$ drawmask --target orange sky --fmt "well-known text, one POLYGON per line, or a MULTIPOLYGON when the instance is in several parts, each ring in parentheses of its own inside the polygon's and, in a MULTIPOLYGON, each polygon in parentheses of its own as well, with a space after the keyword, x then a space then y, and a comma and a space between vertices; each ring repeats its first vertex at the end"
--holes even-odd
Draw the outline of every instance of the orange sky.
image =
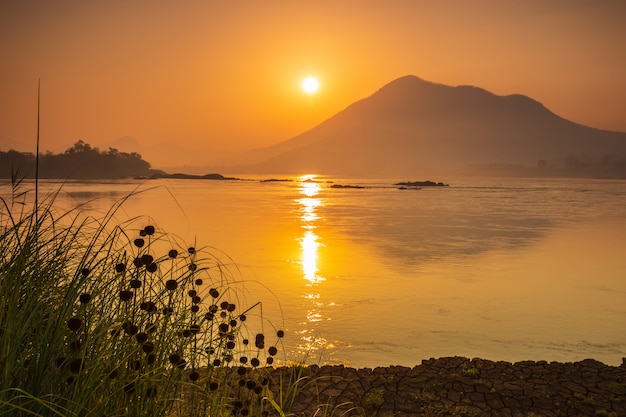
MULTIPOLYGON (((471 84, 499 94, 521 93, 532 97, 565 118, 598 128, 626 131, 626 2, 619 0, 460 0, 332 1, 298 2, 294 1, 136 0, 78 1, 0 0, 0 149, 10 145, 34 152, 37 78, 42 82, 41 148, 60 152, 79 139, 103 147, 122 137, 130 136, 145 147, 166 142, 183 149, 208 151, 189 153, 189 163, 230 151, 279 143, 303 132, 400 76, 412 74, 430 81, 452 85, 471 84), (315 95, 305 95, 298 85, 309 74, 317 76, 322 87, 315 95)), ((153 165, 181 165, 186 163, 153 156, 153 165)))

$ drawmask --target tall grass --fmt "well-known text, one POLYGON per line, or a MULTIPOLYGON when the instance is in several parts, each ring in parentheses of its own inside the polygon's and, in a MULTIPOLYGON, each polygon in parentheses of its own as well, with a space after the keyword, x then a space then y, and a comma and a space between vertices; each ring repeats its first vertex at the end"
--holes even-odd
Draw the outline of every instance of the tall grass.
POLYGON ((1 192, 0 223, 0 415, 23 416, 204 416, 285 414, 272 400, 265 365, 271 365, 283 332, 274 330, 269 334, 250 330, 248 317, 259 304, 246 308, 229 284, 229 273, 224 264, 206 250, 176 244, 174 239, 142 219, 134 219, 117 226, 112 219, 126 199, 117 202, 102 218, 85 217, 78 209, 59 212, 55 207, 55 194, 43 199, 30 209, 15 181, 10 192, 1 192))

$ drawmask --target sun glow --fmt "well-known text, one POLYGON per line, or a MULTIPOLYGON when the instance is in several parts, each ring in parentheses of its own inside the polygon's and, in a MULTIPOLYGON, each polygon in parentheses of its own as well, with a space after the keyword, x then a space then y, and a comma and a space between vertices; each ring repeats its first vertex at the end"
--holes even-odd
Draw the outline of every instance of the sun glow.
POLYGON ((301 87, 304 92, 308 94, 312 94, 317 92, 319 88, 319 82, 315 77, 309 76, 302 80, 301 87))

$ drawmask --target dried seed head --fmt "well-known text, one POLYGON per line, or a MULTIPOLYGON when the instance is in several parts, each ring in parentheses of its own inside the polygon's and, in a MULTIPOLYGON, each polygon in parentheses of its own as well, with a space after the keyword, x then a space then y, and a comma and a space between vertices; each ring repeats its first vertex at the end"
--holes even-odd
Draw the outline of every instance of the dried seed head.
POLYGON ((81 271, 82 276, 86 277, 87 276, 89 275, 90 271, 88 268, 83 268, 81 271))
POLYGON ((145 301, 140 304, 140 309, 149 312, 155 312, 157 309, 156 305, 154 302, 150 301, 145 301))
POLYGON ((181 359, 180 355, 179 355, 175 353, 169 356, 169 359, 170 363, 175 364, 177 364, 181 359))
POLYGON ((258 358, 252 358, 250 362, 253 367, 256 367, 260 365, 260 362, 258 358))
POLYGON ((82 325, 82 321, 81 319, 76 317, 71 317, 73 318, 68 319, 67 324, 68 328, 73 331, 78 331, 82 325))
POLYGON ((127 335, 132 336, 137 334, 139 329, 138 326, 134 325, 131 321, 127 321, 121 325, 121 327, 125 332, 127 335))
POLYGON ((129 290, 123 290, 119 292, 119 297, 121 301, 129 301, 131 300, 133 296, 133 292, 129 290))
POLYGON ((193 313, 197 313, 200 309, 201 308, 197 305, 193 305, 191 308, 191 310, 193 313))
POLYGON ((264 347, 264 335, 260 333, 256 335, 255 342, 255 346, 259 349, 263 349, 264 347))
POLYGON ((134 279, 130 281, 130 287, 136 289, 140 288, 142 284, 141 280, 137 279, 134 279))
POLYGON ((138 247, 139 248, 143 247, 145 243, 144 239, 140 238, 138 238, 134 240, 134 245, 138 247))
POLYGON ((282 330, 278 330, 277 332, 277 336, 280 338, 284 337, 284 331, 282 330))
POLYGON ((144 230, 145 234, 149 236, 153 235, 155 232, 155 227, 151 225, 149 225, 144 228, 144 230))
POLYGON ((126 265, 122 263, 117 263, 115 267, 116 272, 121 273, 126 271, 126 265))
POLYGON ((138 343, 142 344, 148 340, 148 334, 144 332, 140 332, 136 334, 135 337, 138 343))
POLYGON ((212 391, 216 391, 218 389, 219 385, 217 382, 211 382, 209 385, 209 389, 212 391))
POLYGON ((73 359, 69 364, 69 368, 71 373, 78 374, 84 368, 82 359, 73 359))
POLYGON ((178 285, 178 284, 177 280, 173 279, 169 279, 171 280, 166 281, 165 285, 167 290, 173 291, 177 289, 178 285))
POLYGON ((188 291, 188 296, 191 297, 195 297, 197 295, 197 291, 193 289, 192 289, 188 291))
POLYGON ((151 264, 154 260, 153 256, 149 254, 143 254, 140 259, 143 265, 147 265, 151 264))
POLYGON ((191 381, 197 381, 199 378, 199 373, 195 371, 192 371, 188 376, 191 381))
POLYGON ((146 266, 146 270, 151 273, 153 273, 157 271, 158 267, 157 263, 151 263, 146 266))
POLYGON ((188 253, 190 254, 194 254, 195 252, 195 248, 193 247, 189 247, 188 249, 188 253))
POLYGON ((268 352, 271 356, 275 356, 276 355, 278 351, 276 347, 275 346, 271 346, 268 350, 268 352))
POLYGON ((142 350, 147 354, 151 353, 154 349, 154 344, 151 342, 147 342, 143 344, 142 345, 142 350))
POLYGON ((217 289, 213 288, 212 287, 209 291, 209 293, 213 298, 217 298, 219 297, 219 293, 217 289))
POLYGON ((88 293, 84 293, 80 295, 79 298, 80 303, 85 304, 89 303, 91 299, 91 295, 88 293))
POLYGON ((195 284, 199 286, 203 285, 203 280, 199 278, 195 280, 195 284))
POLYGON ((188 269, 191 271, 195 271, 197 269, 197 265, 195 263, 191 263, 188 265, 188 269))
POLYGON ((172 249, 168 252, 168 256, 173 259, 177 257, 178 255, 178 251, 176 249, 172 249))

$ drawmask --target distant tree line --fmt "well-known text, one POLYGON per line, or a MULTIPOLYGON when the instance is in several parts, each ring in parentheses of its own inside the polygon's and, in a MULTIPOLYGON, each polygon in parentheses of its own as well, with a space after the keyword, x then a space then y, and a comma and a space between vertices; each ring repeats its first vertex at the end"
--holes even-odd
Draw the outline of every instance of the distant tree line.
MULTIPOLYGON (((91 146, 80 139, 70 148, 63 153, 55 154, 48 152, 39 156, 39 178, 76 179, 108 179, 136 177, 149 177, 161 172, 152 170, 149 163, 143 160, 140 154, 134 152, 130 153, 121 152, 114 148, 110 148, 106 151, 101 151, 97 148, 91 146)), ((32 153, 27 153, 10 150, 6 152, 0 151, 0 178, 10 178, 14 176, 22 178, 35 178, 36 155, 32 153)))

